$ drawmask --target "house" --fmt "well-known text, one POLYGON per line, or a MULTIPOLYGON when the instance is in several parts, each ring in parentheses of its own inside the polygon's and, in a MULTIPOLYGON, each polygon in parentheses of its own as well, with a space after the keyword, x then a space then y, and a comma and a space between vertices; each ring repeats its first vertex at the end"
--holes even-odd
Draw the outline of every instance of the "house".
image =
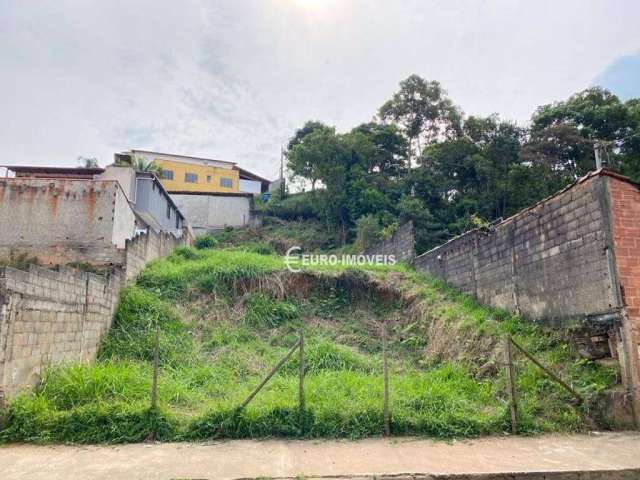
POLYGON ((183 214, 155 176, 145 173, 136 172, 130 167, 111 166, 106 168, 75 168, 7 166, 8 175, 0 180, 0 224, 11 227, 0 229, 0 260, 27 256, 45 264, 84 262, 95 264, 121 264, 124 249, 137 235, 153 230, 155 234, 164 235, 178 243, 189 229, 183 214))
POLYGON ((172 234, 177 237, 181 237, 183 230, 188 226, 184 215, 156 176, 148 172, 139 172, 126 165, 113 164, 107 167, 95 178, 103 180, 117 180, 122 187, 136 215, 141 222, 152 228, 158 233, 164 231, 172 234))
POLYGON ((227 227, 239 227, 256 226, 260 224, 261 217, 254 207, 254 196, 268 192, 271 181, 239 167, 235 163, 222 160, 188 156, 141 150, 131 150, 115 156, 116 163, 132 163, 132 159, 140 159, 146 164, 153 163, 161 169, 160 181, 178 207, 186 216, 196 234, 208 233, 227 227))
POLYGON ((253 173, 239 167, 236 163, 223 160, 172 154, 142 150, 129 150, 131 151, 116 154, 116 163, 129 163, 131 158, 138 158, 147 163, 155 163, 161 170, 161 182, 168 192, 173 193, 193 192, 200 193, 243 193, 258 194, 268 191, 270 181, 253 173))

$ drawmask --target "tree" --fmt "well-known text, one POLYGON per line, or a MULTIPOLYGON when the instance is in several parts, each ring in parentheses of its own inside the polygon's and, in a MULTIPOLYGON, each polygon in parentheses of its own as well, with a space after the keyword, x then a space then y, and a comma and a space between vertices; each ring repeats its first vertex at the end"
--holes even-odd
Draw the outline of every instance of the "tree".
POLYGON ((538 107, 532 116, 532 139, 538 143, 538 149, 551 151, 551 154, 570 155, 573 162, 567 166, 575 168, 575 174, 580 175, 595 168, 594 154, 585 154, 584 149, 588 147, 592 150, 596 144, 605 145, 609 166, 633 176, 637 174, 636 166, 640 160, 640 143, 637 139, 640 132, 640 120, 637 114, 637 99, 622 103, 618 97, 602 87, 593 87, 573 95, 566 100, 538 107), (540 144, 546 141, 554 145, 543 147, 540 144))
POLYGON ((120 160, 116 163, 119 165, 129 166, 138 172, 142 172, 151 173, 160 177, 162 169, 156 162, 152 161, 148 161, 142 157, 136 156, 129 156, 124 160, 120 160))
POLYGON ((312 190, 315 190, 315 186, 319 178, 317 168, 320 161, 316 156, 310 155, 311 151, 300 148, 293 152, 294 148, 304 144, 306 137, 316 132, 335 133, 334 129, 320 122, 314 121, 307 121, 303 127, 297 130, 288 143, 286 153, 288 170, 292 172, 294 176, 307 179, 311 182, 312 190))
POLYGON ((439 140, 458 136, 461 131, 462 113, 447 96, 438 81, 428 81, 417 75, 411 75, 400 83, 400 88, 378 111, 379 118, 384 122, 392 122, 398 124, 408 139, 410 151, 408 168, 412 168, 412 160, 420 155, 423 147, 439 140))

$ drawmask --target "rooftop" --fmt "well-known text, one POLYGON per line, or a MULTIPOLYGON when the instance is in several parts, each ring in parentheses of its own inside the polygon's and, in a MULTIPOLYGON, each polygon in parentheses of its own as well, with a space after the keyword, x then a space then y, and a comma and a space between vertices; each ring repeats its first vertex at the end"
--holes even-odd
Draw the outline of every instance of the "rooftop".
POLYGON ((130 153, 138 153, 164 156, 187 160, 205 162, 214 162, 225 163, 231 165, 236 165, 236 162, 232 162, 224 160, 184 155, 175 154, 155 151, 142 150, 138 149, 132 149, 128 152, 122 152, 123 154, 130 153))
POLYGON ((62 177, 84 179, 93 179, 94 176, 104 172, 103 168, 64 167, 36 166, 27 166, 1 165, 0 168, 4 168, 15 173, 17 177, 55 178, 62 177))

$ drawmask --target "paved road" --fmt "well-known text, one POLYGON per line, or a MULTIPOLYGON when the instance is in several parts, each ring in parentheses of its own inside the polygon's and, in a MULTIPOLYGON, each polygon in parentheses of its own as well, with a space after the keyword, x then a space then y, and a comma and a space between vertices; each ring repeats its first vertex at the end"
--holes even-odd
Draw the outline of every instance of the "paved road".
POLYGON ((610 470, 640 468, 640 433, 604 433, 592 435, 488 438, 473 441, 447 442, 405 438, 391 439, 370 439, 359 441, 230 441, 207 444, 174 443, 166 444, 137 444, 117 446, 51 446, 11 445, 0 447, 0 478, 5 480, 26 478, 51 480, 62 479, 230 479, 264 477, 288 477, 357 476, 371 474, 425 473, 436 474, 610 470))

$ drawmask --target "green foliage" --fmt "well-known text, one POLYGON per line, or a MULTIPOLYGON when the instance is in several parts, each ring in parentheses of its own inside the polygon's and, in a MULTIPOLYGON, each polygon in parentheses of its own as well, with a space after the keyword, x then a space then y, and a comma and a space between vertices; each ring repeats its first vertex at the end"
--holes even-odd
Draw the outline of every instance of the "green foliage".
POLYGON ((187 294, 192 291, 207 292, 225 292, 232 286, 233 282, 241 279, 256 278, 280 269, 285 265, 281 259, 252 252, 228 250, 198 250, 195 260, 185 260, 182 254, 173 254, 165 261, 152 262, 138 277, 138 284, 147 290, 166 298, 174 299, 187 294))
POLYGON ((276 253, 274 247, 264 242, 254 242, 250 243, 247 243, 241 246, 242 249, 250 252, 262 255, 273 255, 276 253))
POLYGON ((195 248, 200 249, 209 249, 217 247, 218 241, 213 236, 209 235, 202 235, 195 238, 194 244, 195 248))
POLYGON ((135 360, 152 361, 154 353, 156 325, 160 328, 162 333, 160 343, 160 357, 163 364, 178 365, 191 361, 194 355, 194 344, 186 326, 182 323, 177 315, 170 306, 166 304, 153 294, 136 286, 128 286, 122 291, 119 305, 114 318, 113 324, 108 335, 102 344, 98 355, 101 360, 135 360))
MULTIPOLYGON (((510 314, 478 305, 472 299, 415 272, 405 271, 407 284, 426 305, 425 318, 401 324, 406 312, 398 312, 399 305, 379 305, 373 300, 359 299, 343 285, 326 280, 304 297, 279 299, 258 292, 232 298, 201 290, 203 279, 232 279, 243 281, 283 269, 279 258, 238 250, 197 250, 185 249, 146 268, 138 284, 124 288, 111 331, 103 341, 96 365, 76 364, 61 365, 47 370, 37 392, 14 399, 8 407, 7 428, 0 433, 1 441, 108 443, 144 441, 155 430, 161 440, 196 440, 214 438, 299 437, 298 358, 295 354, 242 413, 236 408, 297 339, 299 328, 305 328, 306 408, 304 415, 304 435, 310 438, 339 437, 358 438, 382 432, 382 363, 378 321, 389 318, 392 433, 396 435, 426 435, 444 438, 499 434, 510 429, 503 374, 499 369, 479 377, 473 360, 460 355, 456 362, 423 358, 425 329, 452 328, 443 334, 459 334, 477 345, 508 332, 545 363, 551 366, 583 394, 596 394, 615 382, 614 372, 574 356, 567 344, 510 314), (160 326, 160 353, 159 410, 149 410, 155 325, 160 326), (180 312, 189 312, 184 322, 164 300, 164 292, 183 290, 196 296, 176 296, 180 312)), ((532 363, 517 359, 518 387, 523 432, 574 431, 585 427, 580 413, 571 407, 565 392, 547 379, 532 363)))
POLYGON ((247 324, 254 327, 276 327, 288 321, 294 320, 299 318, 299 313, 297 305, 289 301, 277 300, 263 294, 252 294, 247 297, 244 302, 245 310, 244 319, 247 324))
POLYGON ((378 122, 360 125, 345 133, 337 133, 334 128, 318 122, 308 122, 297 131, 289 144, 287 154, 289 169, 293 175, 325 187, 291 200, 291 208, 275 208, 273 212, 286 218, 310 218, 315 214, 340 246, 357 236, 356 220, 368 215, 375 215, 384 227, 396 221, 413 220, 416 228, 417 251, 421 252, 436 246, 474 226, 472 219, 481 218, 490 222, 507 217, 558 191, 595 167, 594 146, 601 146, 607 165, 640 182, 640 98, 623 102, 610 92, 599 87, 589 88, 562 101, 540 107, 533 113, 530 127, 524 128, 493 115, 486 117, 464 116, 439 83, 411 75, 400 83, 400 88, 378 111, 378 122))
POLYGON ((319 218, 320 213, 317 207, 317 197, 314 192, 303 192, 292 194, 280 199, 276 199, 268 203, 266 211, 269 214, 285 220, 302 220, 319 218))
POLYGON ((378 218, 374 215, 370 214, 359 218, 356 223, 356 230, 357 232, 355 242, 356 251, 361 252, 365 251, 369 247, 380 241, 383 237, 378 218))

